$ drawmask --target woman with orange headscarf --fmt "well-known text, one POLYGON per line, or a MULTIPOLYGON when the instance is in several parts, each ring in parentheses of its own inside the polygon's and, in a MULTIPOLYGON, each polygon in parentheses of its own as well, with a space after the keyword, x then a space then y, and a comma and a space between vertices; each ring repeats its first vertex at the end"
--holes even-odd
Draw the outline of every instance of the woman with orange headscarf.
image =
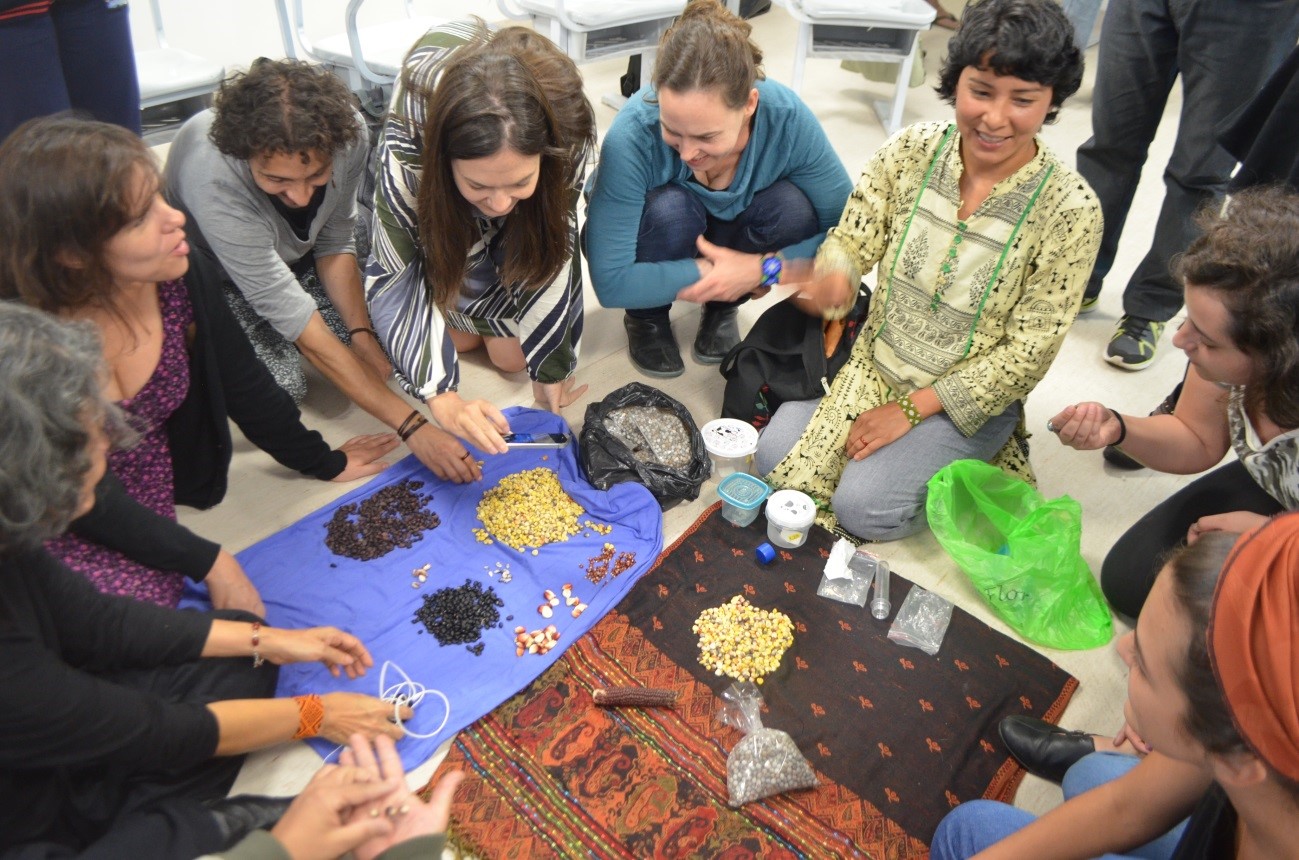
POLYGON ((1071 775, 1098 759, 1125 759, 1123 775, 1074 797, 1040 819, 1003 804, 979 800, 959 806, 940 825, 931 847, 932 858, 1085 858, 1126 851, 1145 858, 1274 858, 1294 856, 1299 842, 1299 618, 1299 513, 1284 514, 1239 538, 1222 532, 1209 533, 1172 558, 1159 574, 1134 631, 1119 640, 1118 650, 1130 669, 1125 717, 1154 750, 1143 759, 1098 752, 1084 758, 1066 774, 1066 796, 1071 775), (1190 814, 1180 837, 1150 843, 1176 824, 1190 814))

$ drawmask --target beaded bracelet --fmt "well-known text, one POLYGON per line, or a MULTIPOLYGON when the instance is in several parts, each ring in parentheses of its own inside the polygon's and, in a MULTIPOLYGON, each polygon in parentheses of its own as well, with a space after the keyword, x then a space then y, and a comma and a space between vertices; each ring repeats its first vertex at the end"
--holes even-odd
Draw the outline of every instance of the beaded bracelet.
POLYGON ((402 423, 398 428, 397 433, 402 442, 406 442, 418 429, 428 423, 428 419, 416 408, 402 423))
POLYGON ((1120 434, 1117 440, 1110 445, 1117 447, 1121 445, 1126 438, 1127 429, 1126 424, 1121 414, 1111 407, 1109 410, 1120 425, 1120 434))
POLYGON ((897 398, 896 402, 900 407, 905 416, 912 427, 919 425, 923 419, 918 409, 912 400, 909 395, 905 394, 897 398))
POLYGON ((319 695, 313 694, 293 697, 299 708, 299 727, 293 736, 294 740, 316 737, 319 733, 323 722, 324 710, 323 703, 319 695))
POLYGON ((363 333, 368 334, 375 338, 378 342, 379 337, 375 329, 368 327, 358 327, 348 330, 349 337, 354 337, 359 334, 363 333))
POLYGON ((259 652, 261 622, 252 622, 251 644, 253 667, 258 668, 265 663, 265 659, 259 652))

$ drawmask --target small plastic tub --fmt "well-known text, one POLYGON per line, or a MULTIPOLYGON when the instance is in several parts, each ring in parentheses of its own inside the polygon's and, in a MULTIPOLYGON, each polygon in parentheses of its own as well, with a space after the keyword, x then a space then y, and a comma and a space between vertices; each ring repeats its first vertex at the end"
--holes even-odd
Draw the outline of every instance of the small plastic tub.
POLYGON ((800 546, 806 541, 808 532, 815 520, 816 510, 814 502, 808 495, 796 490, 778 490, 767 499, 766 514, 768 521, 768 538, 775 545, 786 548, 795 548, 800 546))
POLYGON ((762 480, 742 472, 737 472, 724 478, 717 489, 722 502, 722 514, 725 519, 738 526, 749 526, 757 517, 762 503, 771 492, 770 487, 762 480))
POLYGON ((722 478, 737 473, 747 473, 751 471, 752 458, 758 443, 758 431, 751 425, 738 419, 720 418, 709 422, 702 427, 700 432, 713 464, 715 477, 722 478))

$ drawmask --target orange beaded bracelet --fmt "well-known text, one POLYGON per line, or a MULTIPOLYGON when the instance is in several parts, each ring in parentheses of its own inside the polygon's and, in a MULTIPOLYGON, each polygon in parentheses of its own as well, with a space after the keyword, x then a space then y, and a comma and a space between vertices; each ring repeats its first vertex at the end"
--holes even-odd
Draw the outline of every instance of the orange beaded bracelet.
POLYGON ((299 727, 293 736, 294 740, 316 737, 319 733, 323 722, 324 710, 323 703, 319 695, 309 694, 293 697, 299 708, 299 727))

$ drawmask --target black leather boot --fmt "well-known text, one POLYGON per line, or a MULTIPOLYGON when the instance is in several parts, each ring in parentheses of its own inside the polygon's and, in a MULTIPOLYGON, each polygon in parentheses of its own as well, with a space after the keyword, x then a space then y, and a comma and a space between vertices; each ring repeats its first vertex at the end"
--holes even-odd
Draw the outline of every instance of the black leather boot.
POLYGON ((278 822, 290 805, 292 798, 271 797, 256 795, 238 795, 210 802, 206 804, 214 818, 222 837, 223 850, 228 850, 253 831, 270 828, 278 822))
POLYGON ((671 378, 679 376, 685 371, 678 344, 672 331, 667 313, 648 319, 624 315, 624 325, 628 336, 629 356, 632 364, 644 375, 659 378, 671 378))
POLYGON ((702 311, 700 324, 692 349, 692 357, 701 364, 720 364, 728 352, 740 342, 737 320, 737 307, 705 305, 702 311))

